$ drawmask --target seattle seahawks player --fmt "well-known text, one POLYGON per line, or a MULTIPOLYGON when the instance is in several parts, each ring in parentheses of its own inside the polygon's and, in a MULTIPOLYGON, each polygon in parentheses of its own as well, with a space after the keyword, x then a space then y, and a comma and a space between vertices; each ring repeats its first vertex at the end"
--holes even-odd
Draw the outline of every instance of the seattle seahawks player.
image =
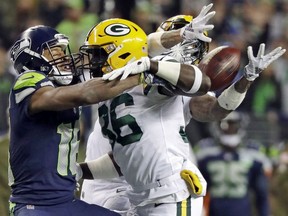
POLYGON ((19 74, 10 93, 10 104, 9 111, 10 119, 9 176, 9 185, 11 186, 10 211, 12 215, 44 215, 62 216, 81 215, 119 215, 114 212, 96 205, 90 205, 75 198, 74 193, 76 182, 75 178, 76 170, 76 163, 79 140, 79 118, 81 110, 78 106, 93 104, 116 96, 125 90, 138 85, 139 76, 135 76, 128 80, 109 82, 98 79, 93 79, 83 83, 76 84, 77 80, 74 57, 70 54, 68 38, 51 27, 39 25, 29 28, 21 34, 10 50, 11 59, 14 67, 19 74))
POLYGON ((269 194, 269 177, 272 173, 272 163, 265 154, 257 150, 247 147, 248 144, 255 143, 255 140, 249 139, 245 136, 248 124, 246 116, 242 113, 234 111, 221 121, 211 124, 212 136, 199 141, 196 153, 198 161, 198 166, 207 181, 207 195, 205 198, 205 203, 206 215, 213 216, 228 216, 253 215, 266 216, 270 215, 269 194))

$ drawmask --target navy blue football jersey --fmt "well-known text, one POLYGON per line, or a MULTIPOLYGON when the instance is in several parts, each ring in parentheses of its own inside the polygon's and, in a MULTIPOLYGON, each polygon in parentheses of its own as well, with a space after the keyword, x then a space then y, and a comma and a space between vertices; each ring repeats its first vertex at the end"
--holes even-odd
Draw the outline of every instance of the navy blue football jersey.
POLYGON ((10 94, 10 105, 9 112, 10 116, 11 136, 9 152, 9 185, 11 186, 12 192, 10 202, 39 205, 48 205, 60 203, 73 199, 76 185, 75 177, 76 171, 76 160, 79 142, 79 122, 80 108, 69 109, 62 111, 46 111, 31 115, 28 112, 29 101, 33 93, 40 88, 47 86, 53 86, 53 83, 43 74, 34 71, 21 74, 17 79, 10 94))
POLYGON ((201 141, 201 145, 207 146, 206 148, 202 146, 196 154, 198 165, 198 167, 203 175, 207 182, 207 190, 209 194, 209 216, 251 216, 253 207, 251 193, 255 199, 255 208, 261 216, 269 216, 268 187, 267 177, 265 176, 265 172, 272 169, 271 163, 267 157, 258 150, 241 147, 234 151, 225 151, 212 139, 208 138, 201 141))

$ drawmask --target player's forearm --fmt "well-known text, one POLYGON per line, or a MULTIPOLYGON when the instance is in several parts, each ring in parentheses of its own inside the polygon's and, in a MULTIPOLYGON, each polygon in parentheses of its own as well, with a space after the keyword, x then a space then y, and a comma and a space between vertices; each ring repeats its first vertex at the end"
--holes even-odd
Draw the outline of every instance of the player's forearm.
POLYGON ((253 82, 249 81, 243 76, 240 80, 235 83, 235 90, 239 92, 240 93, 245 93, 249 88, 252 83, 253 82))
POLYGON ((186 93, 185 95, 195 95, 195 93, 201 94, 205 94, 209 90, 211 83, 210 78, 201 72, 199 68, 193 65, 180 64, 176 62, 162 61, 155 61, 151 60, 150 67, 150 73, 158 76, 166 80, 186 93))
POLYGON ((218 105, 224 109, 230 111, 236 110, 240 105, 243 101, 246 95, 246 93, 250 86, 252 82, 247 80, 245 77, 242 77, 242 78, 223 91, 218 98, 218 105))
POLYGON ((189 105, 192 117, 196 120, 201 122, 205 122, 218 121, 226 117, 231 111, 224 109, 218 105, 217 99, 215 96, 211 96, 207 93, 206 95, 198 97, 193 97, 190 101, 189 105))
POLYGON ((38 112, 45 111, 58 111, 86 105, 96 104, 96 103, 110 99, 118 95, 124 91, 137 85, 139 81, 139 75, 135 75, 128 78, 124 80, 114 80, 109 82, 105 81, 100 78, 96 78, 83 83, 80 83, 75 85, 55 88, 49 87, 43 87, 33 94, 30 104, 29 110, 30 114, 34 114, 38 112))
POLYGON ((175 45, 179 43, 183 40, 181 36, 180 35, 180 28, 179 30, 175 30, 164 32, 165 31, 159 32, 155 32, 148 35, 148 52, 150 57, 153 57, 162 53, 166 51, 175 45))
POLYGON ((246 95, 246 93, 250 86, 252 82, 248 81, 245 77, 242 77, 242 78, 223 91, 217 99, 213 100, 211 99, 209 105, 205 105, 201 108, 200 112, 202 112, 207 107, 206 115, 201 115, 201 120, 204 121, 217 121, 221 120, 234 110, 235 110, 240 106, 244 99, 246 95))
POLYGON ((104 155, 94 160, 81 163, 80 162, 78 167, 76 178, 77 180, 81 178, 84 179, 100 179, 115 178, 121 176, 122 176, 122 174, 119 167, 114 160, 112 153, 111 152, 109 153, 104 155))
POLYGON ((90 170, 87 163, 86 162, 83 162, 78 164, 79 166, 77 172, 76 178, 77 180, 82 179, 94 179, 93 176, 93 175, 90 170))
POLYGON ((83 101, 87 104, 92 104, 107 100, 113 98, 121 93, 126 90, 136 86, 139 84, 139 75, 133 75, 135 76, 131 76, 126 79, 122 80, 115 80, 111 81, 99 80, 97 82, 93 83, 87 82, 84 87, 83 90, 82 94, 85 94, 85 101, 83 101))

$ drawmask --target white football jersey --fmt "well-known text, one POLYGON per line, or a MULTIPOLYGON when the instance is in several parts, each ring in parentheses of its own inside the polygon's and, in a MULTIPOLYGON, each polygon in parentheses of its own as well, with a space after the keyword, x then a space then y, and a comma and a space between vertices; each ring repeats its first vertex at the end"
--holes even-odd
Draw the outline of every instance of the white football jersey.
MULTIPOLYGON (((115 210, 120 213, 126 211, 130 208, 130 204, 128 198, 125 194, 125 192, 129 186, 122 176, 118 178, 104 179, 84 180, 82 185, 81 194, 81 199, 88 203, 92 204, 96 204, 110 209, 111 210, 115 210)), ((103 137, 98 119, 97 119, 94 126, 93 131, 89 136, 87 143, 86 152, 86 156, 85 161, 90 161, 96 159, 112 150, 111 146, 108 139, 103 137)))
MULTIPOLYGON (((108 139, 110 137, 113 147, 118 143, 113 152, 115 158, 125 176, 128 180, 130 184, 137 185, 137 190, 131 190, 129 194, 131 201, 136 205, 162 201, 165 202, 177 202, 186 198, 190 195, 183 180, 179 177, 179 171, 182 167, 183 163, 187 158, 196 163, 194 154, 184 132, 185 126, 190 122, 191 116, 189 105, 190 97, 179 96, 175 97, 169 97, 159 94, 156 88, 150 91, 149 96, 143 95, 143 86, 138 86, 116 98, 99 105, 99 110, 106 139, 101 135, 101 129, 98 119, 96 122, 93 131, 88 140, 86 154, 86 161, 95 159, 112 150, 111 146, 108 139), (168 183, 169 187, 151 188, 155 181, 165 178, 172 182, 168 183), (176 180, 173 179, 176 173, 176 180), (143 186, 139 188, 138 185, 143 186)), ((130 187, 123 178, 113 178, 115 179, 95 180, 84 180, 82 187, 81 199, 89 203, 93 203, 110 208, 106 204, 113 198, 120 196, 114 192, 126 190, 130 187)), ((174 61, 172 57, 166 56, 158 56, 156 60, 174 61)), ((121 197, 122 202, 127 202, 121 204, 123 211, 129 203, 121 197)))
POLYGON ((100 103, 98 108, 100 122, 104 136, 109 138, 113 151, 114 159, 119 166, 127 182, 131 185, 133 189, 129 191, 129 197, 131 202, 135 205, 143 205, 154 202, 177 202, 187 198, 190 194, 186 184, 180 176, 180 171, 183 167, 183 163, 189 158, 189 143, 184 140, 180 133, 184 130, 185 122, 183 112, 183 105, 184 101, 182 96, 176 96, 170 97, 159 94, 156 87, 152 87, 148 95, 144 95, 143 90, 143 86, 139 85, 110 100, 100 103))

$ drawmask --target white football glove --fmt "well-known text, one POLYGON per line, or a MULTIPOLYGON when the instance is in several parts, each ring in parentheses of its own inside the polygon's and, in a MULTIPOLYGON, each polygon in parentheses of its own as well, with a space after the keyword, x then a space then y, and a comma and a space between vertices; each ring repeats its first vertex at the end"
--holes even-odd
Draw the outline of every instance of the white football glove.
POLYGON ((266 69, 270 64, 281 56, 286 52, 286 49, 282 49, 282 47, 278 47, 269 53, 265 55, 264 56, 265 48, 265 44, 261 43, 256 57, 254 57, 252 48, 250 45, 247 49, 247 52, 249 63, 245 66, 244 70, 244 74, 245 78, 249 81, 254 81, 264 69, 266 69))
POLYGON ((206 24, 215 14, 217 12, 213 11, 212 11, 208 13, 208 11, 212 8, 213 4, 212 3, 208 5, 203 7, 199 15, 193 19, 190 23, 183 27, 182 28, 180 32, 181 37, 185 40, 189 40, 198 39, 205 42, 211 42, 212 40, 211 38, 207 37, 204 33, 204 31, 212 30, 214 27, 215 26, 211 24, 207 25, 206 24))
POLYGON ((120 76, 121 74, 121 80, 126 79, 129 75, 133 75, 141 73, 150 69, 150 61, 149 57, 142 57, 142 58, 138 60, 128 64, 121 68, 116 69, 109 73, 103 75, 102 78, 104 80, 113 80, 120 76))

